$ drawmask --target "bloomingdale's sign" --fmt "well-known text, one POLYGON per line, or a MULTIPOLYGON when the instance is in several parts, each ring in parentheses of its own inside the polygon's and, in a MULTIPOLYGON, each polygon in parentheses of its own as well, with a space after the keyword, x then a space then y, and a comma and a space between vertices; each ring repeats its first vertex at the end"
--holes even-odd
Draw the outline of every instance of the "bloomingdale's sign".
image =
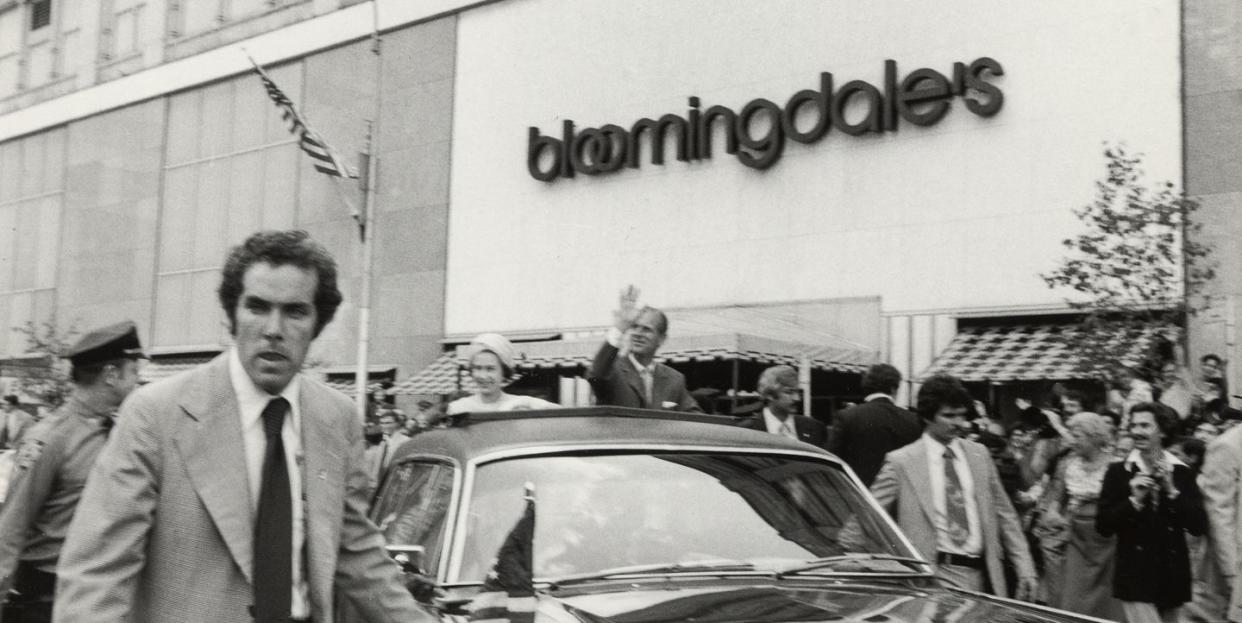
POLYGON ((897 62, 885 60, 883 90, 863 80, 849 81, 834 91, 833 75, 827 71, 820 74, 820 90, 802 90, 791 96, 784 108, 765 98, 753 99, 738 112, 718 104, 702 110, 698 96, 689 96, 689 110, 684 117, 669 113, 656 120, 642 117, 627 129, 613 123, 577 131, 572 120, 563 120, 561 138, 542 135, 537 127, 529 127, 527 165, 530 176, 545 183, 580 173, 594 175, 614 172, 625 166, 638 169, 642 155, 641 138, 646 135, 651 165, 663 165, 666 137, 673 132, 678 161, 711 159, 715 122, 723 124, 724 150, 749 167, 765 170, 781 158, 786 138, 809 145, 822 139, 833 127, 850 136, 897 131, 899 118, 918 126, 933 126, 948 113, 952 98, 960 97, 969 111, 980 117, 991 117, 1001 110, 1004 99, 1001 89, 985 80, 987 75, 1000 76, 1004 73, 1000 64, 990 57, 980 57, 969 64, 954 62, 951 77, 926 67, 915 70, 898 80, 897 62), (808 129, 798 128, 799 112, 808 105, 815 109, 815 123, 808 129), (846 108, 856 101, 861 103, 867 114, 854 121, 846 120, 846 108), (756 137, 751 123, 761 115, 767 118, 766 130, 756 137))

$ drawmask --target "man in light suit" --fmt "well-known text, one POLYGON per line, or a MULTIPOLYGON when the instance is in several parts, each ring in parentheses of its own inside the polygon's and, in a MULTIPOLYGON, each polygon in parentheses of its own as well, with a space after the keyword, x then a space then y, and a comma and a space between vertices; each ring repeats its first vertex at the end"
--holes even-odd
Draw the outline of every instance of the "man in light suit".
POLYGON ((867 393, 863 403, 843 410, 834 417, 829 449, 851 467, 865 486, 870 486, 876 477, 887 453, 915 442, 922 435, 922 425, 917 416, 895 404, 894 399, 902 379, 901 373, 892 365, 882 363, 871 366, 862 378, 862 389, 867 393))
POLYGON ((765 405, 761 414, 744 419, 738 425, 745 428, 777 434, 823 448, 827 441, 827 428, 817 420, 797 413, 796 408, 801 399, 802 391, 798 381, 798 373, 792 366, 780 365, 767 368, 761 375, 757 384, 757 392, 764 401, 765 405))
POLYGON ((1006 595, 1002 556, 1012 563, 1018 575, 1017 599, 1033 599, 1039 584, 1021 524, 1004 491, 988 450, 982 445, 957 437, 972 399, 959 381, 947 374, 929 378, 920 389, 917 402, 917 413, 927 426, 920 440, 889 453, 870 491, 882 507, 890 513, 922 556, 935 564, 938 577, 963 589, 1006 595))
POLYGON ((1208 618, 1203 620, 1242 622, 1242 566, 1242 426, 1235 426, 1208 443, 1203 468, 1199 481, 1208 521, 1208 547, 1204 562, 1205 592, 1196 596, 1195 604, 1208 618))
POLYGON ((667 365, 654 361, 654 356, 667 337, 668 320, 664 313, 656 308, 637 306, 638 289, 631 285, 622 291, 619 308, 614 312, 614 323, 587 372, 587 379, 593 389, 598 404, 638 408, 659 409, 701 413, 702 410, 687 390, 684 376, 667 365))
POLYGON ((256 233, 229 253, 218 292, 236 345, 206 365, 137 390, 122 406, 117 424, 88 481, 60 561, 55 620, 66 622, 123 621, 166 622, 334 621, 334 594, 349 599, 369 621, 431 621, 401 583, 398 567, 386 555, 380 533, 364 516, 366 479, 361 428, 348 398, 298 373, 312 341, 332 319, 341 300, 333 257, 301 231, 256 233))

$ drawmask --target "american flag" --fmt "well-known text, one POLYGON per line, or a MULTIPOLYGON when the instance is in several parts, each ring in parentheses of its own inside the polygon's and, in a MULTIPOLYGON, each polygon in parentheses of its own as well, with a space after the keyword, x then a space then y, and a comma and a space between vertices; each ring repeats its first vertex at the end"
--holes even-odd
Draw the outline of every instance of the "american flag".
POLYGON ((257 62, 251 57, 250 61, 263 84, 269 96, 280 110, 285 121, 289 123, 290 132, 299 137, 299 145, 302 150, 315 160, 314 166, 317 170, 330 176, 356 178, 358 174, 345 164, 319 135, 311 129, 303 116, 299 114, 292 102, 271 79, 257 62))
POLYGON ((503 543, 479 594, 471 601, 469 621, 477 623, 533 623, 537 603, 533 586, 533 542, 535 519, 535 505, 532 491, 528 488, 524 512, 503 543))

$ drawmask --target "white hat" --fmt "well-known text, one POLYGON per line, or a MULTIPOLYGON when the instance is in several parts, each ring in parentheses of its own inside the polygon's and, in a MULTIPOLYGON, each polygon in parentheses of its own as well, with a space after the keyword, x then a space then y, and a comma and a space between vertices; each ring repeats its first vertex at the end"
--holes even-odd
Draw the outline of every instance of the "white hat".
POLYGON ((477 336, 472 340, 468 349, 468 358, 471 359, 480 352, 491 352, 499 358, 500 362, 510 369, 515 368, 516 354, 513 346, 508 339, 498 333, 485 333, 477 336))

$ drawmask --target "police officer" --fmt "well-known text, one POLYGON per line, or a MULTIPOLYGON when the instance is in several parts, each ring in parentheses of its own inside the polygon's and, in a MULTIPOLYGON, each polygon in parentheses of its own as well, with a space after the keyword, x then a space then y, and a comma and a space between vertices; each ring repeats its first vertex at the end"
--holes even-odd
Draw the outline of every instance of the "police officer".
POLYGON ((127 321, 92 331, 79 340, 65 355, 72 364, 73 391, 63 406, 27 431, 16 454, 8 495, 0 513, 0 594, 9 597, 0 612, 5 623, 51 622, 57 564, 63 541, 88 475, 108 435, 116 408, 138 383, 138 359, 144 357, 134 323, 127 321))

